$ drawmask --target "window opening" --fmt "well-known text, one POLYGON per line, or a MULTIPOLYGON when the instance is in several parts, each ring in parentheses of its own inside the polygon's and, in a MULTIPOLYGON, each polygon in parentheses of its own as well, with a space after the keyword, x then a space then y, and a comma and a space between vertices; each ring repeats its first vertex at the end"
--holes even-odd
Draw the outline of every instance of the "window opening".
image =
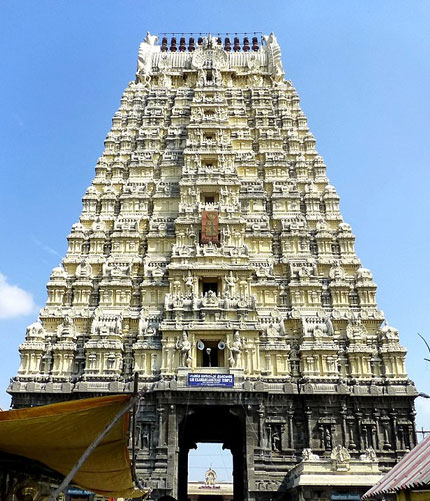
POLYGON ((224 355, 226 348, 225 342, 222 340, 199 340, 197 344, 198 351, 197 354, 197 366, 202 367, 225 367, 225 355, 224 355))
POLYGON ((202 367, 220 367, 219 361, 220 355, 218 347, 218 341, 204 341, 205 348, 202 352, 202 367))
POLYGON ((216 282, 204 282, 202 285, 202 289, 203 295, 207 294, 210 291, 215 292, 213 293, 218 294, 218 283, 216 282))

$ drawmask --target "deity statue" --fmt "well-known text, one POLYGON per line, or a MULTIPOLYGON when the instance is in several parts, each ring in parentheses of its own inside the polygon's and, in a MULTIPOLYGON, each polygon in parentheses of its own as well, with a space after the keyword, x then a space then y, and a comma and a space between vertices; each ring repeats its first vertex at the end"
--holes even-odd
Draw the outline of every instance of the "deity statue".
POLYGON ((66 314, 63 321, 63 327, 65 328, 69 328, 73 326, 73 321, 70 316, 69 314, 66 314))
POLYGON ((271 438, 272 446, 272 450, 279 451, 281 450, 280 446, 281 442, 281 439, 280 434, 278 430, 274 429, 272 432, 271 438))
POLYGON ((204 302, 205 304, 209 304, 216 305, 218 302, 217 296, 215 292, 211 290, 210 290, 204 294, 204 302))
POLYGON ((176 349, 180 351, 180 367, 190 367, 192 359, 191 354, 191 344, 188 338, 188 335, 186 331, 183 330, 182 339, 177 338, 176 343, 176 349))
POLYGON ((121 334, 122 332, 122 327, 123 315, 121 311, 120 314, 115 318, 114 325, 114 332, 117 334, 121 334))
POLYGON ((192 275, 190 271, 188 271, 188 275, 184 279, 185 286, 188 292, 192 292, 194 283, 194 280, 192 275))
POLYGON ((69 314, 66 314, 63 321, 60 325, 58 329, 58 334, 59 332, 60 336, 67 337, 73 337, 75 334, 75 327, 72 319, 69 314))
POLYGON ((232 272, 231 270, 229 275, 225 275, 225 282, 228 288, 228 291, 231 296, 234 294, 234 288, 237 281, 237 278, 234 277, 232 272))
POLYGON ((324 446, 326 450, 331 450, 332 448, 332 442, 331 431, 327 428, 325 428, 324 433, 324 446))
POLYGON ((242 343, 240 337, 239 331, 236 331, 233 338, 233 342, 231 345, 228 341, 226 346, 229 350, 229 359, 230 367, 235 368, 240 368, 241 363, 241 359, 242 343))
POLYGON ((90 264, 88 263, 86 259, 83 259, 78 266, 76 272, 76 276, 81 278, 86 277, 91 277, 92 273, 92 268, 90 264))
POLYGON ((351 457, 349 452, 346 448, 341 445, 338 445, 334 447, 330 457, 331 457, 332 461, 334 461, 338 463, 349 463, 351 457))

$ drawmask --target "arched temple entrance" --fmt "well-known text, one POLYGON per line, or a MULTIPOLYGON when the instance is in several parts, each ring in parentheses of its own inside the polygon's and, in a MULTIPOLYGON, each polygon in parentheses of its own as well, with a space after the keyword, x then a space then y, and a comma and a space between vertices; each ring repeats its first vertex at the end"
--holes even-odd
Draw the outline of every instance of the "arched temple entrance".
POLYGON ((239 407, 221 406, 190 406, 187 411, 179 426, 179 453, 178 476, 178 501, 187 501, 188 469, 188 456, 190 449, 195 448, 198 442, 222 443, 224 448, 230 449, 233 457, 233 487, 235 499, 244 499, 245 486, 247 483, 246 474, 245 417, 243 410, 239 407))

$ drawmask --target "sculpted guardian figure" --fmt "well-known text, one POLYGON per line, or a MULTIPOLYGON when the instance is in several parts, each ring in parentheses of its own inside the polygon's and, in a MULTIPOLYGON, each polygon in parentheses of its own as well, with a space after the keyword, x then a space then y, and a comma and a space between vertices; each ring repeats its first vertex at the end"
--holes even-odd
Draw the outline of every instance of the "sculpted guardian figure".
POLYGON ((242 343, 240 339, 240 335, 238 331, 236 331, 233 338, 233 342, 231 345, 228 341, 226 346, 229 350, 229 359, 230 367, 235 368, 240 368, 241 363, 241 359, 242 343))
POLYGON ((228 291, 230 295, 231 296, 235 295, 234 294, 235 285, 237 281, 237 278, 235 278, 231 270, 229 275, 225 275, 225 281, 227 288, 228 286, 228 291))
POLYGON ((180 353, 180 367, 190 367, 192 359, 191 354, 191 344, 188 338, 188 335, 186 331, 183 331, 182 337, 181 339, 177 338, 176 343, 176 348, 180 353))

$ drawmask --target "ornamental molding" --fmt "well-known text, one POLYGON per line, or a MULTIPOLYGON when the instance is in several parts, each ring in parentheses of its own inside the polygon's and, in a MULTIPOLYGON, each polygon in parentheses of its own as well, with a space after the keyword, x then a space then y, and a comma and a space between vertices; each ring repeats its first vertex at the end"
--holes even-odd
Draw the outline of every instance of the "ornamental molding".
POLYGON ((213 44, 209 44, 206 40, 201 47, 199 47, 193 52, 191 64, 192 68, 197 70, 204 69, 215 69, 219 70, 228 68, 229 61, 228 54, 224 50, 218 47, 213 44))

